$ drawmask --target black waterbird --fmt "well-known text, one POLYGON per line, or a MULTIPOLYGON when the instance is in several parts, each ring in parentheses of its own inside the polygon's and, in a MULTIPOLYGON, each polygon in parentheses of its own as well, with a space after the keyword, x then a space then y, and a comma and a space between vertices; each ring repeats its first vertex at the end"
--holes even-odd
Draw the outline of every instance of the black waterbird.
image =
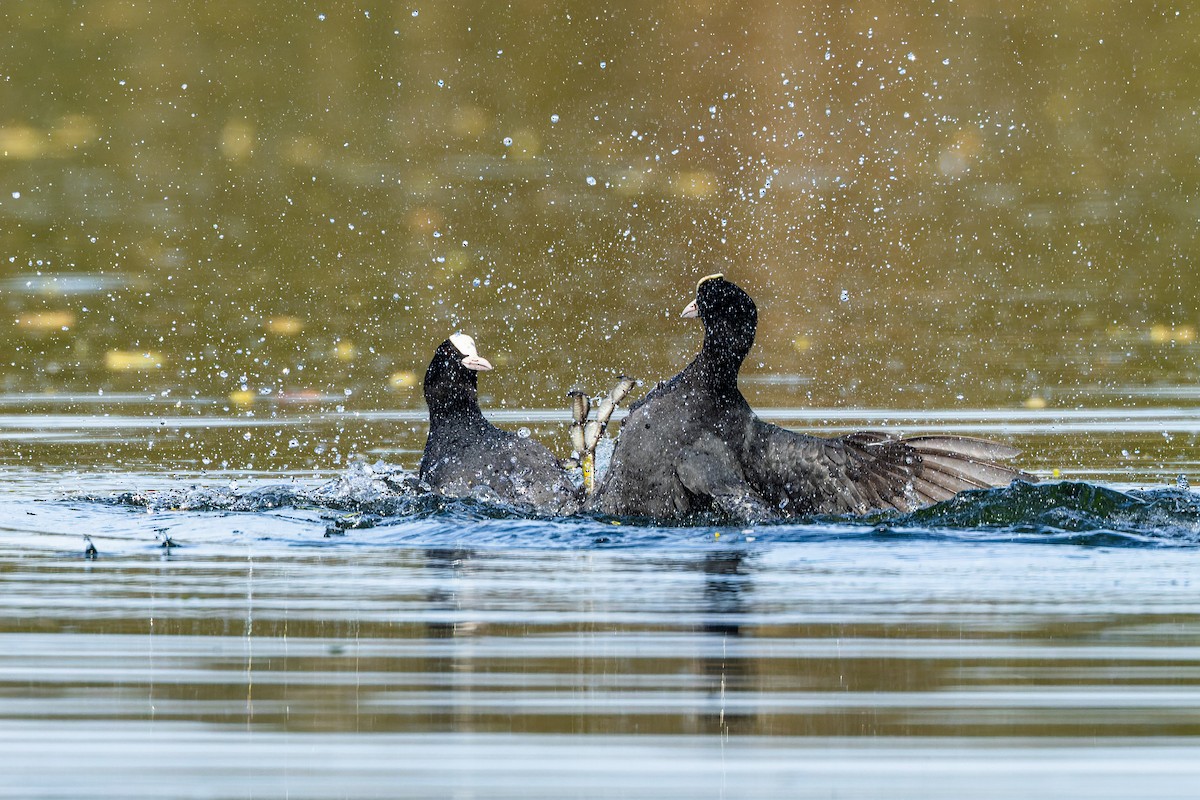
POLYGON ((578 508, 579 492, 552 453, 537 441, 497 427, 486 420, 479 406, 477 387, 479 372, 491 370, 493 366, 478 354, 475 343, 470 336, 457 332, 437 348, 426 372, 423 389, 430 420, 429 433, 419 468, 419 477, 438 493, 452 497, 493 496, 502 501, 528 507, 545 514, 570 513, 578 508))
POLYGON ((817 514, 858 514, 891 509, 907 511, 951 497, 963 490, 1007 485, 1015 478, 1032 480, 1031 476, 998 462, 1020 452, 1005 444, 959 436, 922 436, 899 438, 878 432, 861 432, 829 439, 793 432, 759 419, 738 389, 738 372, 754 343, 757 323, 757 307, 745 291, 718 273, 698 282, 696 299, 684 309, 682 316, 701 319, 705 331, 701 352, 677 376, 655 387, 631 409, 621 428, 612 463, 588 509, 613 516, 647 517, 662 522, 686 521, 711 512, 750 522, 817 514))

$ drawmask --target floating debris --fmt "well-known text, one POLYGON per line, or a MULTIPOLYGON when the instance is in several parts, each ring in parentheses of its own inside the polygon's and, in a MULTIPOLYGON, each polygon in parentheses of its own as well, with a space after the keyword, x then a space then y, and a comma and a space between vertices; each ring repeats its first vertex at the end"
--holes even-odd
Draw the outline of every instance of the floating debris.
POLYGON ((267 320, 264 326, 266 330, 270 333, 282 336, 294 336, 300 334, 303 330, 305 326, 305 321, 299 317, 293 316, 281 316, 271 318, 267 320))
POLYGON ((18 327, 37 331, 58 330, 65 330, 74 324, 76 319, 75 312, 68 310, 59 310, 55 311, 34 312, 22 315, 16 319, 18 327))
POLYGON ((389 379, 389 387, 396 390, 406 390, 415 388, 418 384, 418 377, 416 373, 410 370, 401 370, 392 374, 389 379))
POLYGON ((152 352, 110 350, 105 355, 105 367, 111 371, 133 371, 161 369, 163 365, 163 359, 160 353, 152 352))
POLYGON ((1159 344, 1172 342, 1181 344, 1192 343, 1196 341, 1196 329, 1191 325, 1172 326, 1163 324, 1155 324, 1150 329, 1149 336, 1151 341, 1159 344))
POLYGON ((255 392, 249 389, 238 389, 229 393, 228 397, 230 401, 239 406, 246 407, 253 404, 257 396, 255 392))

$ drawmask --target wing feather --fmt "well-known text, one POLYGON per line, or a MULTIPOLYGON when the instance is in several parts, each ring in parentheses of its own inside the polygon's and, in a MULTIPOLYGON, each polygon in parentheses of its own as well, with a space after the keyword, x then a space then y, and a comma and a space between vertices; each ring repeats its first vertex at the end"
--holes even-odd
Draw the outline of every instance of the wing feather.
POLYGON ((1026 473, 997 462, 1020 452, 1005 444, 961 436, 924 436, 901 438, 878 432, 859 432, 836 438, 825 438, 797 433, 757 420, 750 434, 745 472, 749 483, 766 502, 783 507, 788 514, 825 513, 862 513, 874 510, 907 510, 947 499, 964 490, 1008 485, 1014 478, 1034 479, 1026 473))

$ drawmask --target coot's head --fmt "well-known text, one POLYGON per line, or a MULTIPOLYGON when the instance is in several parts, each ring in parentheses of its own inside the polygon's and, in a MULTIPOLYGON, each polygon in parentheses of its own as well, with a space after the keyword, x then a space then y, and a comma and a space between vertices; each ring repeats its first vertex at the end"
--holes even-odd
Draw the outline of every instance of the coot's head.
POLYGON ((435 351, 425 376, 423 389, 426 402, 432 415, 462 411, 477 411, 477 372, 493 369, 492 365, 478 354, 474 340, 466 334, 456 333, 442 343, 435 351))
POLYGON ((702 319, 705 329, 705 347, 718 347, 729 351, 740 360, 744 358, 753 344, 757 325, 757 312, 755 304, 748 294, 735 284, 725 279, 720 273, 702 278, 698 283, 696 299, 682 311, 682 317, 702 319))

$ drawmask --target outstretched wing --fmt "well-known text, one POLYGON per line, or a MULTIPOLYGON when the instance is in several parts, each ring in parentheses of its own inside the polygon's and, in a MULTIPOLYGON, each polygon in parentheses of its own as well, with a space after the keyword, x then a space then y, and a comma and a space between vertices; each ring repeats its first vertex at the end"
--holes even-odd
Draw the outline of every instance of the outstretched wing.
POLYGON ((824 513, 846 514, 893 509, 907 511, 951 497, 963 490, 1007 485, 1015 478, 1034 480, 1032 476, 997 462, 1015 456, 1019 451, 1006 445, 986 440, 954 436, 919 436, 902 439, 879 433, 864 432, 828 439, 800 434, 757 420, 751 439, 747 478, 766 500, 789 514, 824 513))

